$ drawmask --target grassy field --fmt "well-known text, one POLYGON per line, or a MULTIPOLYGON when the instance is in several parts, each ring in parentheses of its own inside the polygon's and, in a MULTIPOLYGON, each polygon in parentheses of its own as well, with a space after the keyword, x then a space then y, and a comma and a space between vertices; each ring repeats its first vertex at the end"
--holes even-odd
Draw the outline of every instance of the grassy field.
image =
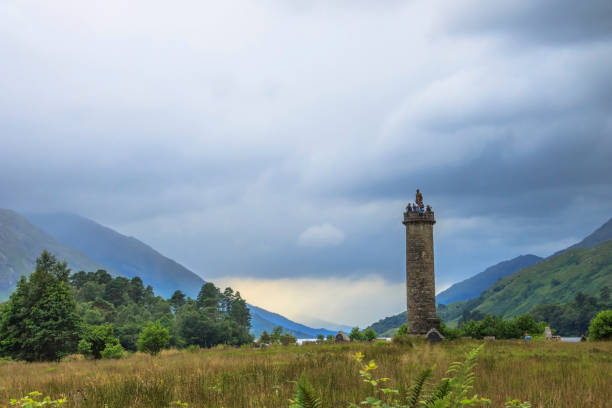
MULTIPOLYGON (((286 407, 294 389, 294 383, 303 371, 323 400, 323 407, 347 407, 350 401, 358 403, 371 392, 371 387, 361 381, 353 355, 360 350, 367 360, 374 359, 379 367, 376 375, 390 377, 393 381, 391 385, 403 392, 420 370, 435 365, 435 379, 441 378, 450 362, 463 359, 465 353, 482 343, 475 341, 454 341, 433 346, 420 344, 413 347, 390 344, 311 345, 257 349, 215 349, 195 351, 167 351, 156 357, 136 353, 122 360, 108 361, 79 360, 53 363, 0 362, 0 406, 8 405, 9 397, 17 398, 35 390, 55 398, 63 395, 68 398, 67 407, 168 407, 171 401, 181 400, 189 403, 189 407, 286 407)), ((486 344, 478 359, 474 392, 491 399, 493 407, 501 407, 508 397, 531 401, 534 407, 612 407, 612 343, 563 343, 507 341, 493 341, 486 344)))

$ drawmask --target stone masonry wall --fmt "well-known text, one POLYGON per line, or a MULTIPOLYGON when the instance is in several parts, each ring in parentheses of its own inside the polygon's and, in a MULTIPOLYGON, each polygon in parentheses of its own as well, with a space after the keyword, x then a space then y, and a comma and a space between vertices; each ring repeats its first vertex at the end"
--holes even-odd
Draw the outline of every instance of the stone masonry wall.
POLYGON ((409 334, 425 334, 432 328, 440 329, 440 323, 436 316, 434 265, 433 238, 433 225, 435 221, 433 214, 429 217, 404 217, 404 223, 406 227, 406 277, 407 299, 407 322, 409 334))

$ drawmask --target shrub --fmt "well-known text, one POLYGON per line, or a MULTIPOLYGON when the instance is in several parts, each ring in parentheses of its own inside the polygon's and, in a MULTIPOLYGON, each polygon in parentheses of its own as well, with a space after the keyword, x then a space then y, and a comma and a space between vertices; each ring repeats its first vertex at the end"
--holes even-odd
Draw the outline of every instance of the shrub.
POLYGON ((88 356, 92 355, 92 343, 88 341, 85 339, 81 339, 78 344, 77 349, 78 349, 78 353, 83 355, 84 356, 88 357, 88 356))
POLYGON ((589 333, 589 340, 612 340, 612 310, 605 310, 600 312, 591 320, 588 333, 589 333))
POLYGON ((109 324, 103 325, 95 325, 86 327, 83 337, 78 344, 79 353, 80 353, 86 356, 92 355, 96 359, 102 358, 102 352, 109 344, 114 345, 119 344, 119 340, 114 335, 113 325, 109 324))
POLYGON ((414 342, 412 337, 408 336, 407 324, 403 323, 398 329, 396 335, 392 337, 392 341, 394 344, 403 345, 407 345, 411 347, 414 346, 414 342))
POLYGON ((440 331, 443 336, 448 340, 459 339, 462 335, 462 331, 458 328, 449 328, 442 320, 440 323, 440 331))
POLYGON ((365 340, 365 338, 363 332, 360 331, 359 327, 353 327, 350 333, 349 332, 349 337, 351 341, 361 341, 365 340))
POLYGON ((162 326, 160 322, 148 323, 142 330, 139 336, 138 343, 138 350, 144 352, 154 355, 158 354, 163 348, 167 347, 170 337, 168 329, 162 326))
POLYGON ((120 343, 116 343, 118 344, 107 344, 105 348, 101 353, 101 357, 104 359, 119 359, 123 356, 124 352, 124 350, 120 343))
POLYGON ((397 335, 392 338, 392 342, 395 344, 400 345, 404 345, 412 347, 414 344, 413 340, 407 335, 397 335))
POLYGON ((530 314, 526 314, 515 317, 509 320, 504 320, 502 317, 486 314, 482 320, 471 320, 463 322, 460 327, 460 335, 480 339, 486 336, 494 336, 498 339, 505 339, 522 338, 525 332, 533 335, 537 335, 542 334, 546 325, 544 322, 537 323, 530 314))
POLYGON ((280 337, 280 343, 284 346, 290 345, 291 344, 295 344, 297 340, 294 336, 288 333, 283 333, 280 337))
POLYGON ((36 391, 32 391, 26 396, 18 400, 14 399, 10 399, 10 407, 28 408, 43 407, 59 407, 67 401, 62 398, 56 400, 52 400, 49 396, 42 398, 42 393, 36 391))
POLYGON ((261 335, 257 342, 260 344, 270 344, 272 340, 270 335, 264 330, 261 335))
POLYGON ((363 337, 368 341, 372 341, 376 339, 377 338, 377 334, 375 330, 372 328, 367 328, 363 333, 363 337))

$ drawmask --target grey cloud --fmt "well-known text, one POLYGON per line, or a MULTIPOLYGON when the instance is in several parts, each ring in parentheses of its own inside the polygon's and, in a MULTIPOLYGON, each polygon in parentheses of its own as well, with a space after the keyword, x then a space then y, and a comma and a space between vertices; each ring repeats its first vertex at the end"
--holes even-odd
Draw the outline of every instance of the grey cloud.
POLYGON ((0 85, 4 91, 0 96, 0 204, 18 210, 62 210, 80 213, 141 239, 205 276, 309 277, 379 274, 391 280, 402 280, 403 261, 401 211, 419 186, 438 213, 437 265, 440 281, 451 282, 523 251, 547 248, 586 234, 612 215, 611 169, 612 136, 611 40, 604 19, 610 7, 600 2, 590 10, 571 4, 568 13, 549 3, 461 3, 462 13, 442 2, 379 3, 321 2, 302 9, 274 1, 259 4, 186 2, 182 8, 162 3, 107 3, 104 14, 84 3, 68 7, 4 3, 0 19, 0 85), (312 225, 331 224, 344 233, 344 240, 333 247, 298 246, 300 234, 312 225), (579 219, 570 216, 578 207, 584 212, 579 219))
POLYGON ((588 41, 606 41, 612 37, 612 5, 609 1, 601 0, 583 2, 550 0, 528 1, 496 1, 494 7, 489 3, 478 0, 470 0, 455 3, 444 17, 444 24, 451 33, 467 33, 477 35, 495 34, 508 36, 512 39, 519 39, 524 43, 535 45, 543 43, 568 43, 588 41))

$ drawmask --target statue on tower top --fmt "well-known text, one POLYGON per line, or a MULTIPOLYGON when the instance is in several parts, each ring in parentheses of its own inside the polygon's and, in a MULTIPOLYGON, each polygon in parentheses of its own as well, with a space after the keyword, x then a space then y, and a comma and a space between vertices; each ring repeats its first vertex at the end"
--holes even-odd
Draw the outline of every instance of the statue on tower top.
POLYGON ((416 192, 415 202, 418 207, 423 208, 424 206, 423 200, 423 196, 419 189, 417 189, 416 192))

